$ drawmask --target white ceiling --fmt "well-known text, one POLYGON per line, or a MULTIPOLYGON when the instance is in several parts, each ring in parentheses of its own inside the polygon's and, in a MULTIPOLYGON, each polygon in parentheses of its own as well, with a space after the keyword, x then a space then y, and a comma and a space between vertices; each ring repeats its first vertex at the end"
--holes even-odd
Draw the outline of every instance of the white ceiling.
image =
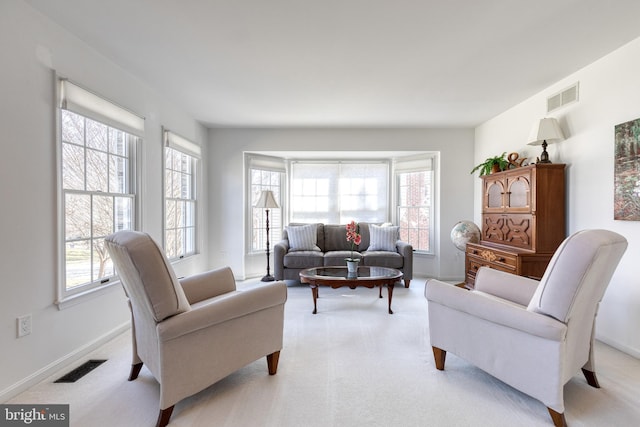
POLYGON ((474 127, 632 40, 640 36, 640 0, 202 0, 24 0, 118 64, 145 81, 207 126, 333 126, 387 126, 474 127))

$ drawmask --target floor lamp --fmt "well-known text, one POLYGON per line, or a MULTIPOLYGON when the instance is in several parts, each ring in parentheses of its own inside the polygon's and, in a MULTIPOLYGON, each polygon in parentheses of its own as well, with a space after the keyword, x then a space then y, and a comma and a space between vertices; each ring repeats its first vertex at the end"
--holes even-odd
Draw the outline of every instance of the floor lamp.
POLYGON ((269 231, 269 210, 279 208, 271 190, 263 190, 258 201, 254 207, 259 208, 266 209, 266 245, 267 267, 267 274, 260 280, 264 282, 275 281, 274 277, 270 273, 270 254, 269 231))

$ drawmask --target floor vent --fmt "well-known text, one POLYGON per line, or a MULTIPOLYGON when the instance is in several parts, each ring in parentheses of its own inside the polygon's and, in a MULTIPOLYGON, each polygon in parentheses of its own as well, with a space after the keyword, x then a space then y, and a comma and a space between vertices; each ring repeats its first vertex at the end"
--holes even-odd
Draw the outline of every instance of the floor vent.
POLYGON ((80 366, 71 371, 55 381, 55 383, 73 383, 75 382, 99 366, 107 360, 89 360, 80 366))

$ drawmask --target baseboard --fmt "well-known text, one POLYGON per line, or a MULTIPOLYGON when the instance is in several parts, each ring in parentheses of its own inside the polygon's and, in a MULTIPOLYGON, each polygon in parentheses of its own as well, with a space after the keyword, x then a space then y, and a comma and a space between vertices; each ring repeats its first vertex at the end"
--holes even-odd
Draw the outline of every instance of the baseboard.
MULTIPOLYGON (((640 350, 629 347, 607 337, 600 336, 597 332, 595 338, 599 341, 622 352, 630 355, 640 360, 640 350)), ((597 354, 596 357, 597 360, 597 354)))
POLYGON ((74 363, 89 353, 93 351, 127 330, 131 327, 130 322, 128 321, 87 344, 60 358, 51 363, 18 382, 8 387, 0 392, 0 402, 5 402, 41 382, 58 371, 74 363))

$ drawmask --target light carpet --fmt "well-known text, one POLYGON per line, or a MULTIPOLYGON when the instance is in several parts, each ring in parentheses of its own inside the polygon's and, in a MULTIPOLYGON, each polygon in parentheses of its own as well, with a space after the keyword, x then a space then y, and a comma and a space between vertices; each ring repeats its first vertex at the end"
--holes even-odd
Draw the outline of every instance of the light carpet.
MULTIPOLYGON (((285 312, 284 344, 277 375, 269 377, 265 358, 258 360, 176 406, 169 426, 216 426, 220 427, 275 426, 552 426, 545 405, 504 384, 452 354, 448 354, 445 372, 435 370, 428 334, 427 304, 423 295, 425 279, 413 279, 410 290, 398 285, 393 294, 393 315, 387 314, 387 292, 380 300, 377 289, 321 288, 317 314, 313 316, 311 291, 304 285, 290 283, 285 312)), ((14 398, 9 403, 70 403, 71 425, 81 427, 127 427, 154 426, 158 412, 159 385, 144 367, 137 381, 127 382, 130 364, 130 335, 128 331, 92 353, 87 359, 108 358, 106 362, 74 384, 56 384, 52 382, 72 367, 14 398)), ((570 426, 629 426, 639 424, 640 414, 637 398, 640 393, 640 361, 598 342, 596 353, 596 368, 602 389, 590 388, 582 376, 575 376, 565 387, 566 418, 570 426)), ((211 357, 215 357, 216 345, 211 345, 211 357)))

